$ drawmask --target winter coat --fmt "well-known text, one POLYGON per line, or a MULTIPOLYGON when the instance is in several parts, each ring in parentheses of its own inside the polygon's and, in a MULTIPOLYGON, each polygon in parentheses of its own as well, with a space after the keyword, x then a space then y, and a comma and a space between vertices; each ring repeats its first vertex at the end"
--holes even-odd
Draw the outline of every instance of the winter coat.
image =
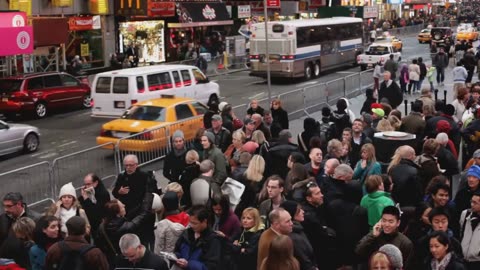
POLYGON ((212 161, 215 165, 213 177, 213 182, 211 183, 212 187, 212 190, 215 192, 220 191, 220 188, 223 183, 227 177, 227 163, 225 157, 218 147, 212 146, 211 148, 205 151, 204 159, 208 159, 212 161))
POLYGON ((363 197, 359 205, 367 209, 368 217, 368 223, 371 229, 381 218, 383 209, 387 206, 393 206, 394 202, 391 198, 390 193, 379 190, 368 194, 363 197))
POLYGON ((81 205, 85 211, 92 229, 92 232, 95 234, 99 225, 100 225, 105 215, 105 209, 104 207, 106 203, 110 201, 110 195, 108 191, 105 187, 103 183, 99 183, 95 189, 95 196, 96 202, 94 203, 90 198, 84 199, 82 195, 78 198, 81 205))
POLYGON ((409 78, 409 79, 415 81, 419 81, 420 77, 420 67, 416 64, 411 64, 408 66, 409 78))
POLYGON ((277 123, 280 124, 282 130, 283 129, 289 129, 289 122, 288 113, 282 108, 275 109, 271 108, 272 117, 273 119, 273 123, 277 123))
POLYGON ((165 270, 169 269, 166 262, 163 257, 159 256, 155 254, 149 250, 145 250, 144 256, 134 263, 129 261, 129 260, 122 256, 117 257, 115 264, 116 269, 146 269, 165 270))
POLYGON ((465 67, 468 70, 474 69, 476 65, 475 55, 472 53, 467 51, 464 55, 464 56, 462 60, 465 67))
MULTIPOLYGON (((22 246, 22 242, 17 239, 11 227, 15 221, 10 217, 4 213, 0 215, 0 258, 10 258, 5 254, 12 254, 11 251, 22 246)), ((21 217, 28 217, 36 221, 37 221, 40 216, 39 214, 35 212, 28 209, 24 204, 25 210, 21 217)))
POLYGON ((255 110, 251 107, 250 107, 247 109, 247 113, 248 115, 259 114, 263 117, 264 115, 264 111, 265 111, 261 106, 257 106, 257 108, 255 110))
MULTIPOLYGON (((415 250, 414 261, 415 269, 424 269, 422 268, 426 261, 426 258, 430 259, 431 253, 430 254, 429 244, 430 236, 433 232, 431 229, 427 234, 418 239, 415 243, 415 250)), ((450 239, 450 248, 455 254, 458 259, 463 259, 463 253, 462 249, 461 244, 458 239, 453 236, 453 232, 450 230, 448 230, 447 233, 450 239)))
POLYGON ((426 66, 423 62, 418 64, 420 68, 420 80, 426 79, 425 78, 427 74, 427 70, 426 66))
POLYGON ((181 199, 181 205, 186 207, 186 209, 190 208, 192 204, 191 200, 190 191, 190 187, 194 179, 198 178, 200 175, 200 167, 198 163, 193 163, 191 164, 187 164, 180 176, 179 181, 180 185, 181 185, 184 193, 181 199))
POLYGON ((163 169, 163 176, 169 180, 171 182, 179 182, 179 177, 180 179, 181 174, 185 168, 187 166, 185 157, 187 152, 186 148, 179 154, 177 155, 176 151, 172 149, 165 157, 163 169))
POLYGON ((378 94, 378 98, 380 101, 384 98, 386 98, 393 109, 397 108, 403 101, 403 95, 400 88, 396 82, 394 81, 391 82, 390 86, 387 87, 387 85, 386 81, 383 81, 380 85, 380 89, 378 94))
POLYGON ((211 128, 207 130, 213 134, 215 138, 215 145, 223 152, 225 152, 227 148, 232 142, 232 136, 229 130, 224 127, 222 127, 220 131, 217 133, 211 128))
POLYGON ((454 200, 457 211, 460 212, 471 208, 471 198, 472 198, 475 191, 471 190, 471 189, 467 184, 467 186, 463 188, 458 190, 454 200))
POLYGON ((405 64, 400 71, 400 76, 399 81, 401 85, 405 85, 409 83, 410 80, 408 68, 405 64))
POLYGON ((239 233, 241 229, 241 225, 238 217, 234 214, 232 210, 230 210, 229 213, 228 217, 222 222, 218 224, 218 230, 224 233, 224 234, 226 238, 230 239, 235 235, 239 233))
POLYGON ((409 133, 414 134, 416 135, 417 141, 422 140, 425 132, 425 129, 426 123, 421 113, 411 111, 410 114, 402 118, 402 123, 400 129, 401 131, 409 133))
POLYGON ((422 102, 423 106, 428 105, 433 107, 435 106, 435 102, 430 95, 424 95, 426 96, 421 95, 417 100, 423 101, 422 102))
POLYGON ((219 268, 222 257, 222 247, 221 240, 218 235, 209 228, 205 229, 201 234, 199 238, 195 239, 194 232, 191 228, 185 230, 177 241, 175 247, 175 253, 178 258, 182 258, 188 260, 188 270, 223 270, 219 268))
POLYGON ((435 157, 428 155, 422 154, 418 156, 417 156, 415 160, 414 161, 420 168, 419 173, 418 171, 418 176, 421 180, 423 186, 423 190, 425 190, 428 184, 432 178, 442 173, 439 170, 437 161, 435 157))
MULTIPOLYGON (((84 259, 85 265, 88 269, 109 270, 109 265, 105 256, 99 248, 93 248, 84 254, 84 259)), ((47 253, 45 264, 45 269, 57 269, 53 265, 57 265, 61 262, 63 253, 61 248, 59 245, 59 241, 50 247, 47 253)), ((64 242, 70 249, 75 250, 79 250, 84 246, 88 245, 88 243, 83 236, 67 236, 64 241, 64 242)))
POLYGON ((391 77, 393 81, 396 77, 396 73, 398 69, 398 63, 394 60, 389 59, 385 62, 384 69, 385 71, 389 71, 391 73, 391 77))
POLYGON ((432 61, 434 66, 438 69, 443 69, 447 67, 448 65, 448 54, 446 53, 442 53, 438 52, 434 57, 433 61, 432 61))
POLYGON ((257 207, 257 200, 256 198, 262 187, 262 182, 264 181, 255 182, 257 181, 252 181, 246 178, 246 175, 241 175, 243 176, 237 179, 237 180, 246 186, 241 198, 240 202, 235 209, 235 212, 240 219, 241 217, 244 209, 248 208, 249 207, 257 207))
POLYGON ((361 148, 364 144, 371 143, 372 143, 372 140, 367 136, 363 133, 361 135, 360 144, 355 143, 354 139, 352 138, 350 142, 351 150, 348 154, 350 163, 353 166, 357 164, 357 163, 361 158, 361 148))
POLYGON ((383 172, 381 172, 381 167, 380 163, 376 162, 372 163, 373 162, 368 162, 366 167, 364 168, 361 167, 362 160, 359 160, 356 165, 352 179, 358 179, 360 182, 362 186, 363 186, 368 176, 373 175, 379 175, 383 172))
MULTIPOLYGON (((261 220, 262 218, 262 223, 265 224, 265 228, 269 228, 270 226, 270 222, 268 218, 269 213, 273 210, 273 204, 271 199, 267 199, 260 203, 260 204, 258 208, 260 216, 261 220)), ((280 204, 284 202, 286 200, 284 199, 286 198, 282 197, 280 204)))
POLYGON ((334 138, 341 139, 343 130, 347 127, 351 127, 351 120, 349 114, 345 111, 341 112, 339 111, 335 111, 331 114, 330 118, 330 122, 334 122, 334 135, 333 133, 334 138))
POLYGON ((147 191, 147 184, 149 180, 150 175, 148 173, 144 172, 137 168, 133 174, 129 175, 125 172, 119 174, 115 183, 115 187, 112 191, 112 195, 117 199, 121 201, 125 206, 126 211, 128 220, 136 217, 141 210, 143 200, 147 191), (127 186, 131 188, 128 193, 123 195, 118 193, 119 189, 123 186, 127 186))
POLYGON ((238 270, 249 269, 256 269, 257 264, 258 248, 259 240, 263 230, 254 231, 250 230, 243 230, 232 238, 232 242, 238 241, 239 245, 232 245, 232 251, 233 259, 238 270), (244 248, 244 252, 240 251, 244 248))
POLYGON ((190 191, 191 201, 192 205, 204 205, 206 206, 211 196, 212 189, 211 184, 213 182, 213 178, 208 176, 202 175, 199 176, 199 177, 194 180, 193 181, 190 187, 190 191))
POLYGON ((463 231, 463 236, 461 240, 462 249, 463 251, 464 259, 469 262, 480 262, 480 227, 478 224, 478 220, 479 218, 478 214, 474 214, 469 210, 465 210, 461 212, 460 222, 460 226, 463 231), (476 218, 477 226, 472 228, 472 223, 476 218))
POLYGON ((465 83, 466 80, 468 76, 468 73, 464 66, 457 66, 453 69, 452 74, 453 72, 453 82, 456 83, 465 83))
POLYGON ((300 152, 298 146, 294 144, 287 142, 279 142, 271 147, 266 156, 265 176, 267 177, 276 174, 280 176, 285 179, 287 174, 289 170, 287 166, 288 159, 290 155, 294 152, 300 152))
POLYGON ((173 253, 175 248, 175 244, 186 228, 185 226, 179 223, 173 222, 168 219, 164 219, 156 224, 156 228, 154 232, 155 236, 155 243, 154 254, 160 254, 161 251, 166 252, 173 253))
POLYGON ((399 248, 402 254, 403 260, 404 269, 410 270, 409 266, 413 264, 413 249, 414 247, 412 243, 406 236, 399 232, 397 232, 387 235, 381 232, 379 236, 375 237, 372 232, 362 238, 358 244, 355 250, 361 261, 367 261, 370 256, 381 247, 386 244, 391 244, 399 248))
POLYGON ((457 174, 460 172, 458 167, 458 163, 457 159, 451 151, 450 151, 445 147, 441 146, 436 154, 438 163, 441 169, 444 169, 445 171, 443 174, 446 176, 452 176, 457 174))
POLYGON ((44 270, 46 255, 47 255, 47 251, 37 245, 33 245, 30 249, 29 253, 29 257, 31 266, 31 270, 44 270))
POLYGON ((429 82, 434 82, 435 78, 434 73, 435 75, 436 69, 434 66, 431 66, 428 70, 426 75, 429 82))
MULTIPOLYGON (((452 256, 448 264, 445 269, 446 270, 467 270, 467 268, 462 260, 459 258, 454 254, 452 254, 452 256)), ((431 256, 428 256, 426 260, 424 262, 424 267, 421 269, 430 270, 437 270, 432 268, 431 263, 432 259, 431 256)))
POLYGON ((293 242, 294 250, 294 256, 298 261, 300 265, 301 270, 316 270, 316 260, 314 254, 313 249, 307 237, 304 232, 303 226, 295 220, 293 223, 293 229, 289 236, 293 242))
POLYGON ((410 206, 416 207, 422 200, 424 192, 421 181, 417 175, 419 168, 417 164, 410 160, 402 159, 399 164, 393 167, 388 173, 392 178, 393 183, 392 198, 403 207, 410 206))

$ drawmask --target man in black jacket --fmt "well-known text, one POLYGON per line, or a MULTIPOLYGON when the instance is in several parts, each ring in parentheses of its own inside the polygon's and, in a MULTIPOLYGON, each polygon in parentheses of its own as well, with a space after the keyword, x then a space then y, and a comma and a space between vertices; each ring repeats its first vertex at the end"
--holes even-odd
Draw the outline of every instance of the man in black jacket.
POLYGON ((79 197, 79 201, 86 213, 91 227, 91 235, 96 236, 97 234, 97 230, 102 221, 105 216, 105 205, 110 199, 110 195, 108 191, 105 187, 101 179, 97 175, 90 173, 85 176, 84 181, 84 185, 81 190, 81 196, 79 197))
POLYGON ((117 257, 115 266, 118 268, 141 269, 149 269, 168 270, 167 264, 163 258, 153 253, 140 243, 140 240, 137 235, 133 234, 125 234, 120 238, 119 245, 123 256, 117 257))
POLYGON ((291 153, 296 152, 300 152, 298 146, 292 143, 292 134, 287 130, 282 130, 279 135, 278 143, 271 147, 266 157, 266 172, 264 176, 267 177, 275 174, 279 175, 284 180, 289 170, 287 166, 288 159, 291 153))
POLYGON ((363 133, 363 121, 360 119, 356 119, 353 121, 352 128, 352 138, 350 143, 351 147, 351 151, 349 153, 349 157, 351 166, 354 168, 359 160, 360 160, 361 151, 360 151, 363 145, 367 143, 372 143, 372 140, 363 133))
POLYGON ((172 138, 173 147, 171 151, 166 155, 164 163, 163 171, 163 175, 171 182, 178 182, 181 175, 187 164, 185 158, 187 150, 185 143, 184 133, 180 130, 176 130, 173 135, 172 138))
POLYGON ((381 83, 380 88, 378 95, 378 98, 381 103, 382 101, 385 97, 388 101, 388 105, 389 103, 391 105, 393 109, 395 109, 402 103, 403 99, 403 95, 400 88, 396 82, 391 79, 391 73, 385 70, 384 75, 384 81, 381 83))

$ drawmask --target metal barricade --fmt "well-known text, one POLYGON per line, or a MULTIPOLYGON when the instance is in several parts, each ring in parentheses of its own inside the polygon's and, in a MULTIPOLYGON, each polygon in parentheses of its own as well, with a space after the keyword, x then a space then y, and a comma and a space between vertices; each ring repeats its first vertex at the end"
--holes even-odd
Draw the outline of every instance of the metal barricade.
POLYGON ((56 193, 53 180, 52 182, 50 163, 46 161, 38 163, 6 172, 0 173, 0 184, 2 187, 0 191, 0 198, 3 198, 9 192, 20 192, 28 205, 36 202, 45 200, 47 198, 56 198, 56 193))
MULTIPOLYGON (((360 79, 360 87, 362 91, 363 91, 368 88, 373 88, 374 84, 373 74, 373 70, 367 70, 359 73, 360 79)), ((380 82, 382 80, 381 78, 380 82)))
POLYGON ((303 90, 304 100, 304 108, 307 112, 313 110, 311 111, 320 110, 327 102, 327 86, 324 82, 319 84, 307 87, 306 86, 303 90))
POLYGON ((249 104, 244 104, 235 106, 233 108, 232 107, 234 115, 239 119, 243 121, 247 113, 248 107, 249 109, 249 104))
POLYGON ((352 97, 352 96, 360 91, 361 91, 360 77, 360 73, 356 73, 347 76, 344 78, 345 82, 345 96, 348 97, 352 97))
POLYGON ((326 82, 327 100, 326 100, 329 104, 342 97, 345 96, 345 82, 344 78, 340 78, 330 81, 326 82))
MULTIPOLYGON (((52 175, 56 185, 55 185, 58 189, 65 184, 71 182, 75 187, 79 187, 83 186, 83 178, 89 173, 94 173, 102 179, 117 175, 118 173, 115 164, 117 164, 115 160, 116 156, 113 151, 109 151, 105 149, 115 149, 115 143, 107 143, 98 146, 57 158, 53 161, 52 168, 52 175)), ((58 190, 54 192, 57 194, 58 190)))
POLYGON ((283 93, 279 95, 279 98, 282 102, 282 108, 287 111, 290 115, 292 115, 301 111, 303 111, 304 105, 304 98, 303 89, 297 89, 283 93), (288 100, 288 103, 284 102, 288 100))

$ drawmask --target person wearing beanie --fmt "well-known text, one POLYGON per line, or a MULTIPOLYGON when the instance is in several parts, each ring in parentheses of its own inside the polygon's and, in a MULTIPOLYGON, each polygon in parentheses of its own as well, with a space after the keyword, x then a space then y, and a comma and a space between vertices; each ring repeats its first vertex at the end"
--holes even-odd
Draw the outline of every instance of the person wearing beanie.
POLYGON ((377 102, 376 98, 374 96, 374 89, 368 88, 366 90, 365 96, 366 94, 366 99, 363 104, 361 109, 360 114, 369 113, 371 109, 371 105, 377 102))
MULTIPOLYGON (((455 108, 450 104, 448 104, 442 109, 440 115, 432 117, 426 121, 425 135, 430 138, 435 138, 437 131, 437 125, 439 121, 444 120, 450 124, 450 131, 447 133, 454 143, 456 149, 459 149, 460 141, 461 140, 460 129, 453 116, 455 112, 455 108)), ((441 131, 444 132, 446 131, 441 131)))
POLYGON ((187 151, 187 146, 186 148, 184 133, 179 129, 174 132, 172 139, 172 149, 165 157, 163 171, 163 176, 171 182, 179 182, 181 174, 185 168, 187 164, 185 159, 187 151))
POLYGON ((176 242, 188 225, 189 223, 189 218, 188 214, 180 210, 178 197, 176 193, 170 191, 166 192, 162 199, 164 207, 164 219, 163 219, 155 225, 155 239, 154 254, 160 254, 160 252, 174 252, 176 242))
POLYGON ((313 248, 310 243, 307 237, 301 224, 304 220, 304 212, 300 204, 295 201, 287 200, 280 204, 280 207, 286 210, 290 215, 292 217, 293 227, 292 231, 289 235, 293 243, 294 249, 294 254, 295 258, 299 261, 300 265, 300 269, 311 270, 318 269, 315 258, 313 248))
POLYGON ((82 209, 80 204, 77 199, 76 190, 71 182, 62 186, 59 193, 58 200, 55 204, 52 204, 50 208, 47 210, 47 214, 53 215, 59 219, 60 227, 61 232, 63 236, 66 236, 68 232, 66 224, 69 219, 75 216, 79 216, 85 219, 85 223, 87 224, 87 230, 86 234, 89 235, 90 233, 90 225, 86 214, 84 210, 82 209))
POLYGON ((467 186, 458 190, 454 200, 456 207, 459 212, 471 207, 471 200, 474 193, 480 191, 479 187, 480 185, 480 165, 472 165, 468 170, 466 174, 467 178, 467 186))
POLYGON ((371 109, 372 115, 372 119, 373 119, 372 123, 372 127, 376 129, 380 120, 382 120, 385 115, 385 113, 383 109, 381 108, 373 108, 371 109))
POLYGON ((220 188, 227 177, 227 163, 224 154, 216 147, 214 143, 215 141, 215 137, 213 133, 206 131, 201 138, 201 142, 204 149, 204 160, 208 159, 214 163, 213 183, 210 183, 212 190, 215 194, 220 194, 220 188))
POLYGON ((333 123, 335 127, 334 131, 333 138, 340 139, 341 141, 343 130, 348 127, 351 128, 351 121, 354 119, 350 119, 350 116, 347 110, 348 105, 345 99, 339 99, 336 104, 337 110, 336 110, 332 113, 330 117, 330 121, 333 122, 333 123))
MULTIPOLYGON (((65 223, 68 230, 68 236, 62 241, 60 241, 52 245, 48 250, 45 261, 45 269, 65 269, 61 264, 65 252, 64 249, 69 249, 73 251, 79 252, 82 250, 87 250, 83 255, 84 266, 88 269, 109 270, 109 264, 105 255, 100 249, 91 245, 86 241, 85 236, 88 235, 88 224, 84 218, 76 216, 73 216, 65 223)), ((71 264, 67 267, 73 267, 71 264)))
POLYGON ((387 244, 380 247, 379 251, 383 252, 384 253, 389 257, 393 270, 402 270, 403 268, 403 260, 401 251, 395 246, 391 244, 387 244))

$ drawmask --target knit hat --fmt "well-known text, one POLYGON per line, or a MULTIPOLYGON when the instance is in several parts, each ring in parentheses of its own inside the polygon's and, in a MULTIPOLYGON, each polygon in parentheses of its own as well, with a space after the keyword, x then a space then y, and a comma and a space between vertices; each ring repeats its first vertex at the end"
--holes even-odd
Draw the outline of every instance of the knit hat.
POLYGON ((397 246, 391 244, 387 244, 380 247, 379 251, 384 252, 390 260, 394 269, 402 269, 403 267, 403 259, 402 254, 398 247, 397 246))
POLYGON ((383 109, 383 106, 379 103, 372 103, 371 105, 371 109, 383 109))
POLYGON ((472 158, 480 158, 480 149, 477 149, 473 154, 472 158))
POLYGON ((467 173, 467 177, 469 176, 473 176, 479 179, 480 179, 480 166, 476 165, 472 165, 474 166, 471 166, 467 173))
POLYGON ((162 200, 158 194, 154 193, 153 193, 152 210, 156 211, 160 211, 164 209, 164 207, 162 201, 162 200))
POLYGON ((206 136, 211 144, 214 144, 215 140, 215 137, 213 133, 208 131, 207 130, 204 134, 204 136, 206 136))
POLYGON ((373 119, 372 120, 372 115, 368 113, 364 113, 363 116, 363 120, 366 124, 370 125, 372 123, 373 119))
POLYGON ((86 233, 86 222, 85 218, 78 216, 74 216, 67 220, 66 225, 68 233, 68 235, 82 235, 86 233))
POLYGON ((59 193, 59 198, 61 198, 66 195, 70 195, 77 199, 77 197, 75 189, 72 183, 71 182, 62 186, 59 193))
POLYGON ((173 133, 172 140, 173 141, 177 138, 185 139, 184 138, 184 134, 182 130, 178 129, 173 133))
POLYGON ((379 117, 382 118, 380 117, 384 117, 385 113, 383 109, 377 108, 373 108, 372 110, 372 114, 373 113, 379 117))
POLYGON ((212 116, 211 120, 214 121, 221 121, 222 119, 222 117, 220 115, 216 114, 212 116))
POLYGON ((280 207, 283 208, 291 215, 293 221, 293 219, 297 211, 298 205, 298 203, 294 201, 290 200, 287 200, 282 203, 281 203, 280 207))
POLYGON ((169 192, 166 192, 162 199, 162 202, 164 206, 165 212, 177 210, 179 209, 179 202, 178 197, 176 193, 172 191, 167 191, 169 192))
POLYGON ((249 141, 245 143, 242 147, 243 150, 253 155, 254 154, 256 150, 259 146, 256 142, 250 141, 249 141))
POLYGON ((436 125, 436 131, 439 133, 443 132, 448 134, 450 132, 451 128, 451 126, 449 122, 445 120, 439 120, 436 125))

